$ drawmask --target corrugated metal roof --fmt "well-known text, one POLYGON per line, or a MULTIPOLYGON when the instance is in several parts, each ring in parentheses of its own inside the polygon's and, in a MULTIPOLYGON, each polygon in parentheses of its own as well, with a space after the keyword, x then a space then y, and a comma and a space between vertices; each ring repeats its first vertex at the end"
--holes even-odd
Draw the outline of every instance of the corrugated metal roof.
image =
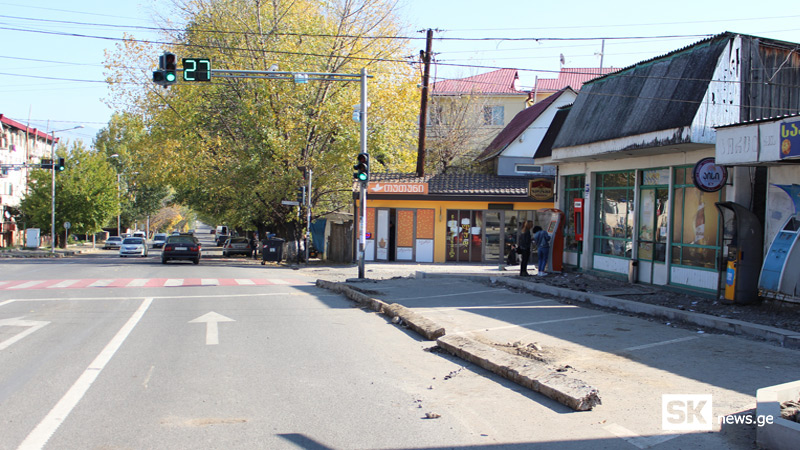
POLYGON ((733 36, 729 34, 723 34, 658 58, 650 60, 593 80, 584 84, 554 144, 554 148, 569 147, 595 142, 690 126, 705 94, 722 52, 733 36))
POLYGON ((610 67, 608 68, 561 68, 558 77, 554 79, 548 78, 538 78, 536 85, 534 89, 539 92, 557 91, 566 87, 570 87, 577 91, 580 90, 583 84, 591 80, 600 76, 612 73, 620 69, 610 67))
POLYGON ((500 133, 483 151, 479 156, 474 159, 477 161, 484 161, 492 158, 496 156, 500 153, 519 136, 556 100, 567 90, 564 88, 552 95, 528 108, 524 109, 516 115, 500 133))
POLYGON ((396 174, 372 173, 370 182, 395 183, 428 183, 428 195, 458 195, 513 196, 528 198, 528 188, 529 182, 528 178, 518 177, 500 176, 492 174, 456 173, 429 175, 420 178, 414 174, 396 174))
POLYGON ((434 83, 431 87, 432 95, 478 94, 517 94, 524 95, 526 92, 516 89, 516 83, 519 78, 517 69, 500 69, 494 71, 474 76, 461 79, 445 80, 434 83))

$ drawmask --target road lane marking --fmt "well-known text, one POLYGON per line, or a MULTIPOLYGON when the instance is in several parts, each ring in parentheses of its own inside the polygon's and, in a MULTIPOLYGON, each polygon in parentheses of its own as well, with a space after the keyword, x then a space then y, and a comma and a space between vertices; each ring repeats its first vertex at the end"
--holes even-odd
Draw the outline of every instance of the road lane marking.
POLYGON ((474 291, 458 293, 445 294, 428 296, 414 297, 407 297, 403 298, 393 299, 394 301, 423 299, 436 298, 449 297, 460 296, 485 293, 496 293, 499 291, 496 289, 491 289, 493 290, 474 291))
POLYGON ((688 341, 707 336, 705 335, 696 335, 694 336, 690 336, 679 338, 658 342, 631 347, 625 348, 624 347, 623 351, 630 351, 646 349, 659 346, 688 341))
POLYGON ((219 284, 219 280, 217 279, 201 279, 201 280, 200 284, 203 286, 215 286, 219 284))
POLYGON ((145 285, 149 280, 147 279, 133 279, 125 286, 128 287, 141 287, 145 285))
POLYGON ((535 325, 539 325, 556 323, 570 321, 598 318, 610 315, 611 314, 596 314, 594 315, 582 316, 567 318, 549 320, 508 325, 490 328, 483 328, 474 330, 457 332, 452 334, 462 334, 485 331, 491 331, 515 328, 520 327, 525 327, 535 325))
POLYGON ((185 283, 183 279, 168 279, 164 282, 163 286, 166 287, 174 287, 181 286, 185 283))
POLYGON ((114 282, 114 280, 112 279, 99 279, 88 285, 87 287, 105 287, 114 282))
POLYGON ((272 284, 281 285, 287 285, 291 284, 291 282, 286 280, 278 279, 270 279, 270 281, 272 284))
POLYGON ((634 432, 617 424, 611 424, 603 428, 607 431, 623 439, 629 443, 642 450, 650 448, 680 436, 678 435, 658 435, 644 436, 637 434, 634 432))
POLYGON ((235 320, 212 311, 195 319, 189 321, 188 323, 206 323, 206 345, 219 345, 219 339, 218 322, 235 322, 235 320))
POLYGON ((0 320, 0 326, 24 327, 28 328, 4 341, 0 342, 0 351, 1 351, 9 347, 14 343, 20 340, 50 323, 46 321, 41 321, 23 320, 23 317, 13 318, 0 320))
POLYGON ((152 303, 153 298, 145 298, 135 312, 88 367, 47 415, 31 432, 17 449, 24 450, 42 449, 60 426, 66 419, 88 390, 104 368, 132 331, 152 303))

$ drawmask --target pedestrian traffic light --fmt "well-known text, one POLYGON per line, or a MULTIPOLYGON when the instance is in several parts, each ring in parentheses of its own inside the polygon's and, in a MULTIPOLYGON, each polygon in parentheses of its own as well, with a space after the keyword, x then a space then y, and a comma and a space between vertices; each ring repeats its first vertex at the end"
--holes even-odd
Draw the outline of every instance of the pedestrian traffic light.
POLYGON ((354 169, 357 171, 354 174, 354 178, 362 183, 366 183, 369 179, 369 155, 366 153, 360 153, 357 158, 357 164, 354 165, 354 169))
POLYGON ((40 165, 41 168, 44 169, 53 169, 53 160, 51 159, 42 159, 40 165))
POLYGON ((58 162, 56 166, 55 164, 55 167, 57 171, 61 171, 65 170, 65 158, 62 157, 58 159, 58 162))

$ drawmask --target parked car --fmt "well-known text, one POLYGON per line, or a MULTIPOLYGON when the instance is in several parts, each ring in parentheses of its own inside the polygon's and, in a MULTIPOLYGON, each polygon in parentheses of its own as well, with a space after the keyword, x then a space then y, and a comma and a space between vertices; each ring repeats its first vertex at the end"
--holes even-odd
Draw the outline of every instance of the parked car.
POLYGON ((122 237, 116 236, 112 236, 107 239, 106 240, 104 244, 103 249, 119 249, 123 241, 122 237))
POLYGON ((145 239, 140 237, 130 237, 124 239, 121 244, 119 252, 120 257, 131 256, 137 256, 146 257, 148 253, 147 249, 148 249, 145 239))
POLYGON ((227 234, 217 234, 215 238, 216 245, 219 246, 223 246, 226 241, 231 237, 227 234))
POLYGON ((140 231, 137 231, 132 234, 132 237, 146 238, 146 236, 144 232, 140 231))
POLYGON ((193 236, 186 234, 173 235, 168 237, 162 251, 162 263, 165 264, 171 260, 190 260, 195 264, 199 264, 201 257, 201 246, 198 240, 193 236))
POLYGON ((164 245, 168 237, 166 233, 156 233, 153 238, 153 248, 162 248, 164 245))
POLYGON ((252 249, 250 243, 248 239, 244 237, 233 237, 226 240, 223 245, 223 257, 226 257, 237 254, 241 254, 247 256, 252 255, 252 249))

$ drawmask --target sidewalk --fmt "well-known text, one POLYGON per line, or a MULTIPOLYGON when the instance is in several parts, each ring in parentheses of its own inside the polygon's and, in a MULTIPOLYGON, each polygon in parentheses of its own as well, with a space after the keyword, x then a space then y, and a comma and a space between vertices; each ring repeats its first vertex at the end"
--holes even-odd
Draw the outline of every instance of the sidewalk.
POLYGON ((54 253, 48 248, 27 249, 27 248, 6 249, 0 250, 0 258, 59 258, 95 252, 101 248, 99 244, 95 250, 90 245, 86 246, 73 245, 69 245, 67 249, 63 249, 57 248, 54 253))
MULTIPOLYGON (((683 325, 644 316, 651 305, 563 289, 503 275, 496 267, 473 268, 472 274, 420 273, 415 278, 396 278, 403 267, 373 269, 372 276, 380 279, 339 282, 317 281, 320 286, 342 292, 350 298, 395 317, 392 321, 437 341, 438 347, 576 410, 592 410, 591 414, 571 417, 584 425, 587 436, 616 437, 638 448, 753 448, 756 426, 739 425, 723 429, 719 420, 728 415, 751 414, 756 406, 756 389, 796 380, 797 351, 741 337, 713 333, 713 323, 703 323, 703 328, 692 324, 691 320, 707 321, 703 315, 686 311, 683 325), (666 394, 701 394, 713 397, 713 433, 685 434, 664 431, 662 420, 662 396, 666 394), (575 304, 581 296, 592 297, 595 305, 608 299, 634 305, 637 316, 575 304)), ((741 322, 732 330, 761 327, 741 322)), ((318 268, 318 272, 341 275, 341 271, 318 268)), ((603 304, 607 308, 619 308, 618 304, 603 304)), ((564 411, 551 411, 556 417, 564 411)))

